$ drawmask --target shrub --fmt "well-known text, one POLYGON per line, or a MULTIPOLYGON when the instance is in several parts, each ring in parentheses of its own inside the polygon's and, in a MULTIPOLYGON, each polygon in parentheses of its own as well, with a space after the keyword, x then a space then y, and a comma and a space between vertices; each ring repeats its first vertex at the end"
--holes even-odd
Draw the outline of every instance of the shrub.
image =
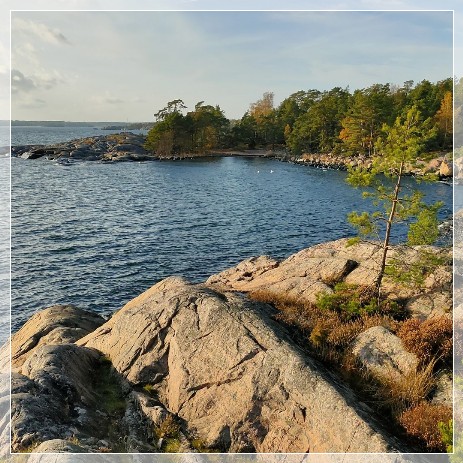
POLYGON ((194 450, 195 450, 200 453, 216 453, 220 452, 220 450, 216 448, 209 447, 205 442, 205 441, 201 439, 196 437, 197 438, 192 439, 190 443, 194 450))
POLYGON ((179 452, 181 448, 180 433, 180 426, 173 415, 168 415, 160 424, 154 427, 154 436, 157 442, 162 442, 160 450, 165 453, 175 453, 179 452))
POLYGON ((338 313, 342 317, 343 321, 347 321, 360 317, 358 316, 378 313, 394 315, 396 316, 400 314, 401 310, 398 304, 394 301, 384 300, 378 305, 376 294, 376 290, 374 287, 366 286, 351 285, 344 283, 339 283, 334 286, 334 291, 332 294, 323 292, 317 295, 316 305, 319 309, 333 311, 338 313))
POLYGON ((179 438, 180 427, 178 423, 177 423, 172 415, 168 415, 159 425, 154 427, 154 435, 157 439, 164 438, 179 438))
POLYGON ((453 347, 452 338, 452 321, 445 316, 431 318, 422 322, 416 319, 411 319, 404 321, 397 333, 401 339, 406 349, 416 354, 422 364, 429 362, 433 357, 443 361, 451 361, 453 347))
POLYGON ((399 324, 390 315, 362 312, 354 316, 348 315, 346 321, 346 312, 339 308, 339 301, 345 301, 353 295, 355 300, 354 304, 363 304, 371 302, 371 289, 360 288, 350 285, 338 284, 334 295, 324 293, 318 297, 318 303, 302 302, 286 296, 263 290, 259 290, 249 294, 252 299, 273 304, 279 311, 277 319, 298 328, 303 334, 307 336, 312 346, 318 349, 324 348, 324 352, 328 354, 326 347, 341 349, 347 347, 349 343, 353 341, 357 335, 371 327, 380 325, 384 326, 393 332, 397 331, 399 324))
POLYGON ((147 384, 143 386, 143 389, 148 395, 152 396, 156 396, 157 395, 157 391, 154 385, 151 384, 147 384))
POLYGON ((394 332, 397 330, 398 323, 391 318, 387 316, 376 314, 371 315, 365 314, 358 318, 344 322, 340 322, 332 326, 329 334, 326 338, 326 342, 336 348, 345 348, 361 333, 370 328, 376 326, 383 326, 394 332))
POLYGON ((284 294, 277 294, 271 291, 263 290, 257 290, 249 293, 249 297, 254 300, 271 304, 275 306, 280 311, 276 318, 285 323, 296 326, 304 333, 310 333, 314 328, 320 317, 319 311, 316 306, 308 302, 302 302, 299 300, 284 294))
POLYGON ((446 451, 446 444, 443 440, 439 427, 439 422, 448 423, 452 418, 452 409, 444 405, 431 404, 427 402, 422 402, 403 412, 399 418, 399 422, 404 428, 408 434, 422 443, 431 451, 437 451, 442 452, 446 451))
POLYGON ((166 453, 178 453, 181 449, 181 443, 179 439, 177 438, 167 438, 164 445, 162 450, 166 453))

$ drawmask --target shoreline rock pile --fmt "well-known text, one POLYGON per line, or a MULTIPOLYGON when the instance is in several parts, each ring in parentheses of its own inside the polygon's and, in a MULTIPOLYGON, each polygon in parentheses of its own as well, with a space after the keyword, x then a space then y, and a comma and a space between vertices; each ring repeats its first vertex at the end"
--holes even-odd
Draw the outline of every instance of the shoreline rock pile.
MULTIPOLYGON (((340 170, 346 170, 351 167, 356 167, 361 166, 367 168, 371 168, 371 160, 365 156, 357 156, 353 157, 341 155, 337 155, 332 153, 324 154, 310 154, 306 153, 296 160, 296 163, 318 167, 340 170)), ((443 154, 428 161, 420 160, 413 166, 406 166, 405 173, 411 175, 418 176, 429 173, 437 174, 441 180, 453 177, 453 163, 448 160, 446 155, 443 154)))

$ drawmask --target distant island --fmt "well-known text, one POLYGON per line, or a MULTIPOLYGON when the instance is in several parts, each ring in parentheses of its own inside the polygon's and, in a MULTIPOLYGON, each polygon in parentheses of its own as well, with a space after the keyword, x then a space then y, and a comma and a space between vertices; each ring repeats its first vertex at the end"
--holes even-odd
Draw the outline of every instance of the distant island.
MULTIPOLYGON (((12 120, 10 125, 13 127, 33 127, 94 127, 103 130, 140 130, 144 129, 149 130, 154 126, 153 122, 136 122, 132 123, 124 122, 105 122, 100 121, 96 122, 68 121, 34 121, 12 120)), ((9 125, 9 121, 0 121, 0 124, 5 125, 9 125)))

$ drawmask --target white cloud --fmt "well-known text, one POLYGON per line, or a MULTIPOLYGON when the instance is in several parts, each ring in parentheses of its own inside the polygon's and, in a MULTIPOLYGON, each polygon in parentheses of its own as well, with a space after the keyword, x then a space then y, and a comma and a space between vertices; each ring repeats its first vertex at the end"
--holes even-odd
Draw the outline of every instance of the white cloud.
POLYGON ((27 42, 16 44, 12 49, 13 58, 16 59, 19 57, 27 59, 29 61, 37 61, 37 55, 36 57, 37 52, 36 48, 32 43, 27 42))
POLYGON ((16 32, 20 31, 27 34, 32 34, 41 40, 48 43, 59 45, 64 44, 69 45, 70 43, 66 36, 57 29, 48 27, 48 26, 42 23, 30 20, 26 20, 18 17, 13 16, 12 25, 12 35, 16 32))
POLYGON ((27 75, 17 69, 13 69, 11 75, 12 89, 12 93, 17 94, 26 92, 27 93, 32 91, 42 89, 49 90, 60 84, 66 83, 66 81, 59 72, 55 70, 50 72, 39 68, 34 73, 27 75))
POLYGON ((56 70, 48 71, 42 69, 38 69, 32 76, 33 79, 37 87, 42 88, 49 90, 58 85, 66 83, 66 79, 56 70))
POLYGON ((13 94, 25 92, 29 92, 37 88, 34 82, 31 78, 26 76, 19 70, 13 69, 11 75, 11 89, 13 94))

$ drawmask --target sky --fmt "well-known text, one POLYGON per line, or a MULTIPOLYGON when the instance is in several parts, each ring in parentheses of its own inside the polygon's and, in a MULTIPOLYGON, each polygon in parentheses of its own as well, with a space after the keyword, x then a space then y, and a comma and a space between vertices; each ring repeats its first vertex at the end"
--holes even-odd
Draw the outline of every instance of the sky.
MULTIPOLYGON (((238 118, 267 91, 274 92, 276 105, 295 91, 312 89, 325 90, 338 86, 352 90, 378 83, 401 84, 409 79, 418 82, 424 79, 434 82, 453 76, 453 14, 449 11, 191 11, 191 7, 214 8, 211 1, 182 1, 177 6, 189 11, 13 11, 11 17, 11 118, 23 120, 114 121, 152 121, 154 113, 165 106, 168 101, 179 98, 190 108, 200 101, 221 107, 228 118, 238 118)), ((369 9, 377 9, 386 1, 355 2, 369 9)), ((129 8, 127 2, 113 0, 110 8, 129 8)), ((303 2, 285 2, 285 8, 299 9, 303 2)), ((390 0, 388 6, 404 7, 407 2, 390 0)), ((348 2, 336 2, 339 9, 350 7, 348 2)), ((105 5, 96 0, 92 3, 94 10, 105 5)), ((276 8, 277 2, 268 1, 267 8, 276 8)), ((88 2, 69 1, 67 7, 88 2)), ((38 0, 34 4, 38 10, 45 3, 38 0)), ((0 67, 0 81, 5 76, 4 68, 0 67)), ((240 2, 227 2, 238 9, 240 2)), ((305 9, 316 3, 305 1, 305 9)), ((157 3, 165 8, 167 4, 161 1, 157 3)), ((148 2, 138 2, 142 8, 148 2)), ((438 7, 445 8, 445 0, 438 7)), ((420 2, 426 9, 426 0, 420 2)))

